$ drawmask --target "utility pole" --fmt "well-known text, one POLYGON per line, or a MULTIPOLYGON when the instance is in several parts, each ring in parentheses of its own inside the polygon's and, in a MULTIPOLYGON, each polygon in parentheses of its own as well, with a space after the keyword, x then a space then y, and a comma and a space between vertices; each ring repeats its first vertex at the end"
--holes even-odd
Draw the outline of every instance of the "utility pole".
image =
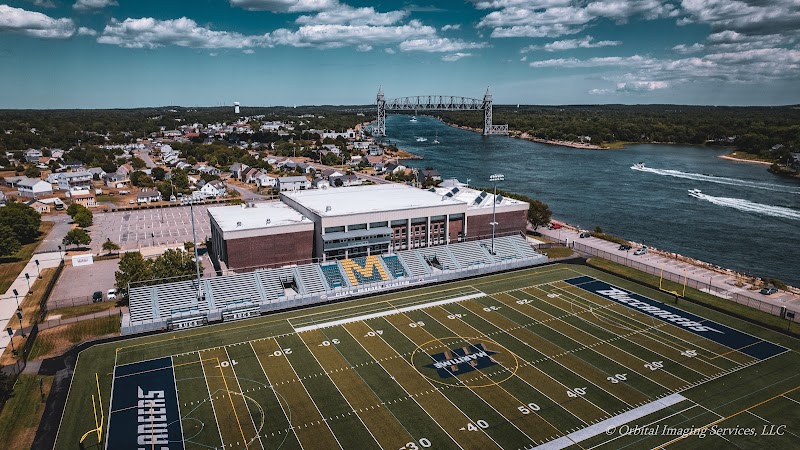
POLYGON ((494 244, 495 235, 495 231, 497 223, 496 218, 497 191, 497 183, 504 180, 504 174, 492 174, 489 180, 494 183, 493 211, 492 228, 491 251, 492 255, 496 254, 495 253, 494 244))

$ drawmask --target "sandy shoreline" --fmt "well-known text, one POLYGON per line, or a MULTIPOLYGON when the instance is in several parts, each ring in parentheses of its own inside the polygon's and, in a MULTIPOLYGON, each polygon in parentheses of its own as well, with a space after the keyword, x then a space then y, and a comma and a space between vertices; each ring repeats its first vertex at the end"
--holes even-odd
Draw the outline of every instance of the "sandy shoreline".
POLYGON ((737 158, 733 156, 727 155, 719 155, 718 158, 734 161, 740 162, 757 164, 771 166, 774 164, 770 162, 769 162, 737 158))
MULTIPOLYGON (((517 131, 509 130, 509 136, 513 138, 521 139, 539 143, 575 148, 595 150, 605 150, 607 149, 596 145, 569 141, 553 140, 549 140, 535 137, 525 133, 520 133, 517 131)), ((445 124, 452 127, 475 132, 482 133, 483 130, 476 128, 449 123, 437 118, 445 124)))

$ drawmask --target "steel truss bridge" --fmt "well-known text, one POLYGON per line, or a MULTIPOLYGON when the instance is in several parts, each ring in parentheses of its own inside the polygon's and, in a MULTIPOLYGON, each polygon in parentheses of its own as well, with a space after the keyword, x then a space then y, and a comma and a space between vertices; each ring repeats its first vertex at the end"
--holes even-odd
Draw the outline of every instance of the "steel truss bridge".
POLYGON ((382 88, 379 88, 377 96, 377 119, 373 134, 381 136, 386 136, 386 111, 414 111, 415 115, 417 111, 461 111, 482 110, 484 114, 484 122, 483 135, 508 135, 508 125, 492 125, 492 97, 488 88, 482 100, 473 98, 454 96, 433 95, 404 97, 386 100, 382 88))

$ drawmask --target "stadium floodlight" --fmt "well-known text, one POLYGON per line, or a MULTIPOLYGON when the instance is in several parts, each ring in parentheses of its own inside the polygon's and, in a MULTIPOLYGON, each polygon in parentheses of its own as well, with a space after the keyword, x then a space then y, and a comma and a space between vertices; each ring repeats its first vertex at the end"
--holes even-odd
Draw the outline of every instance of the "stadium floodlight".
POLYGON ((195 220, 193 210, 193 203, 198 200, 194 197, 191 197, 187 200, 183 200, 183 204, 188 203, 190 207, 190 212, 192 225, 194 257, 195 261, 197 281, 198 284, 197 289, 197 301, 200 301, 203 296, 199 266, 199 259, 197 247, 197 242, 195 224, 195 220))
POLYGON ((489 176, 489 181, 494 183, 493 209, 492 228, 491 250, 491 254, 495 255, 494 241, 495 237, 495 231, 497 223, 496 219, 497 189, 497 183, 505 180, 503 174, 493 174, 489 176))

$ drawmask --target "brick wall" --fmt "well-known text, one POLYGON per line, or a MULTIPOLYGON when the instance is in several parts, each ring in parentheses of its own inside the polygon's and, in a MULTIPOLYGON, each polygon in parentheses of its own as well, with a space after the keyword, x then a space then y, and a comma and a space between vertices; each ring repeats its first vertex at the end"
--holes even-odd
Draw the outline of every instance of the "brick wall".
POLYGON ((307 231, 258 237, 227 240, 226 243, 228 260, 226 262, 229 268, 234 269, 258 266, 275 265, 299 261, 307 261, 312 258, 313 250, 314 231, 307 231))
MULTIPOLYGON (((495 231, 498 235, 503 233, 516 232, 520 232, 524 234, 527 226, 527 211, 511 211, 513 212, 498 213, 496 217, 498 224, 495 231)), ((492 233, 492 227, 490 224, 492 221, 491 209, 488 214, 468 216, 467 229, 467 234, 469 238, 486 237, 490 237, 492 233)))

